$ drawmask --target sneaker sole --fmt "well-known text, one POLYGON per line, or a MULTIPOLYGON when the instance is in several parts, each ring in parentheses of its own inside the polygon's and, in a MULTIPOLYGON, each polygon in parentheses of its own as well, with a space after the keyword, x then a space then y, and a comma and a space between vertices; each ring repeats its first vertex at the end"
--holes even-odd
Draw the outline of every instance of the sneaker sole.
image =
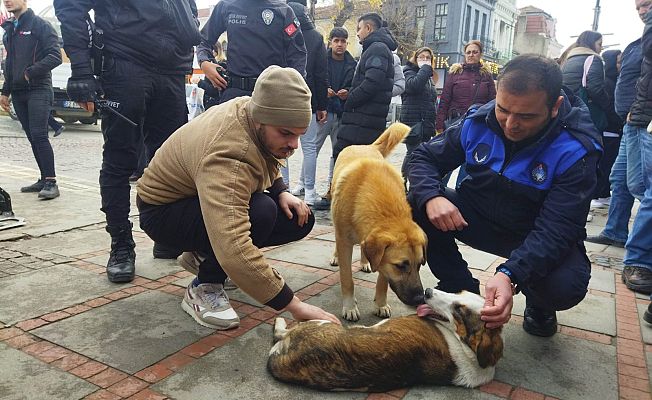
POLYGON ((118 275, 108 275, 107 273, 107 277, 110 282, 115 283, 127 283, 133 281, 135 277, 135 274, 127 275, 120 274, 118 275))
POLYGON ((206 322, 200 319, 196 314, 194 310, 183 298, 181 304, 183 310, 188 314, 199 324, 206 327, 218 330, 227 330, 236 328, 239 326, 239 322, 235 322, 231 323, 227 326, 223 326, 213 325, 206 322))
POLYGON ((189 263, 185 261, 182 257, 179 257, 178 260, 180 266, 185 270, 193 274, 194 275, 198 275, 198 273, 199 269, 195 267, 194 263, 189 263))
POLYGON ((38 198, 44 200, 51 200, 60 197, 60 194, 58 193, 55 194, 57 195, 41 195, 39 192, 38 198))

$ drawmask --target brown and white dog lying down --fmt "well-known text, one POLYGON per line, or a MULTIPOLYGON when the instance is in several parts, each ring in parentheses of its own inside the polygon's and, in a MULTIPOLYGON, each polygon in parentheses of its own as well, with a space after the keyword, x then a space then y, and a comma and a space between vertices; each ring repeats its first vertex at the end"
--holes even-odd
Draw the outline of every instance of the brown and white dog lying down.
POLYGON ((496 365, 503 353, 502 328, 486 330, 484 322, 480 320, 480 311, 485 301, 481 296, 465 291, 458 294, 450 294, 434 289, 427 289, 425 293, 425 303, 417 308, 417 314, 384 320, 371 327, 353 326, 348 328, 325 321, 311 321, 300 323, 287 330, 284 318, 277 318, 274 329, 274 344, 270 351, 267 366, 270 373, 278 380, 322 390, 343 390, 381 392, 419 384, 452 385, 475 387, 493 380, 496 365))
POLYGON ((425 233, 413 220, 410 206, 407 201, 402 178, 396 167, 384 160, 409 132, 410 128, 402 123, 393 123, 372 145, 355 145, 345 148, 338 156, 334 171, 331 188, 332 201, 331 208, 332 219, 335 230, 336 249, 330 265, 339 265, 343 304, 342 317, 350 321, 358 321, 360 316, 355 297, 351 264, 354 244, 361 244, 361 264, 364 272, 378 271, 375 296, 375 315, 386 318, 392 314, 387 299, 388 284, 403 303, 415 306, 423 302, 423 289, 419 274, 419 267, 425 264, 427 239, 425 233))

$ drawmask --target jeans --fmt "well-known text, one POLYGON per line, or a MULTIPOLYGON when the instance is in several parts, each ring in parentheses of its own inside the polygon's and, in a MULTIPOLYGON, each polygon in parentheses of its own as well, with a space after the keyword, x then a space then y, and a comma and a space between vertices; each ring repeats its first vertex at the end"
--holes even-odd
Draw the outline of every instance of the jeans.
POLYGON ((156 151, 173 132, 186 123, 188 118, 185 91, 184 75, 169 75, 157 74, 138 64, 122 59, 111 58, 105 62, 106 69, 100 79, 107 99, 118 103, 117 111, 138 124, 135 128, 113 114, 106 112, 102 112, 102 131, 104 139, 103 157, 99 180, 102 203, 102 210, 106 215, 107 224, 118 226, 127 224, 130 208, 130 187, 129 178, 138 168, 140 151, 144 144, 146 159, 151 159, 156 151))
MULTIPOLYGON (((195 196, 164 205, 151 205, 139 202, 140 218, 140 227, 155 241, 185 251, 199 251, 207 255, 207 261, 202 263, 199 270, 198 279, 200 283, 224 283, 227 276, 215 256, 207 233, 198 198, 195 196)), ((285 244, 302 239, 311 231, 315 221, 314 216, 310 215, 307 223, 302 227, 298 226, 296 212, 290 220, 269 195, 262 193, 253 193, 249 205, 249 219, 251 223, 250 234, 254 247, 262 247, 285 244)))
POLYGON ((609 179, 611 184, 611 200, 608 215, 608 219, 601 235, 613 240, 623 242, 627 241, 629 229, 628 225, 634 200, 631 190, 637 190, 642 186, 635 183, 635 177, 641 175, 631 168, 640 157, 640 150, 638 133, 636 127, 626 124, 623 130, 618 153, 612 167, 609 179))
POLYGON ((652 270, 652 134, 647 132, 646 127, 631 127, 635 132, 639 148, 638 152, 628 148, 628 186, 630 182, 629 169, 637 172, 635 176, 640 177, 640 181, 631 183, 630 190, 635 197, 640 199, 641 203, 632 228, 625 246, 626 251, 623 265, 643 267, 652 270), (643 192, 633 191, 643 189, 643 192))
MULTIPOLYGON (((499 228, 484 216, 471 207, 465 197, 451 189, 446 189, 444 196, 456 206, 468 223, 467 227, 460 231, 440 231, 428 220, 424 208, 419 209, 410 198, 413 211, 413 218, 428 236, 427 253, 428 264, 435 277, 439 278, 438 289, 453 293, 463 290, 479 293, 479 282, 472 275, 456 244, 456 239, 476 249, 509 259, 511 252, 519 247, 525 239, 522 233, 499 228)), ((591 267, 582 242, 578 242, 565 254, 559 256, 559 264, 546 276, 539 280, 519 286, 526 297, 528 305, 545 310, 565 310, 577 305, 586 295, 589 281, 591 267)))
MULTIPOLYGON (((329 112, 327 115, 327 120, 323 125, 316 121, 316 114, 313 115, 310 125, 305 135, 301 136, 301 143, 303 154, 303 160, 299 182, 299 185, 310 190, 314 189, 316 182, 316 177, 317 157, 327 137, 330 136, 332 146, 336 141, 336 134, 339 121, 337 114, 329 112)), ((332 178, 334 163, 333 157, 331 157, 330 162, 328 179, 329 185, 332 178)))
POLYGON ((48 120, 53 99, 53 93, 51 89, 36 89, 34 90, 26 90, 16 91, 12 93, 12 101, 15 111, 23 129, 30 143, 32 151, 41 174, 40 178, 52 178, 56 176, 53 150, 48 135, 48 120))

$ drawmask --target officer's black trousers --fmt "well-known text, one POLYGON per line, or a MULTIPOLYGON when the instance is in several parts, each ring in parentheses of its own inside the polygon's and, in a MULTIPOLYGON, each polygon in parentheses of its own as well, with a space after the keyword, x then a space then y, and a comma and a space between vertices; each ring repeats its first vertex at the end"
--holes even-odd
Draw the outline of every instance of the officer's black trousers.
MULTIPOLYGON (((150 205, 139 201, 140 217, 140 227, 155 241, 185 251, 199 251, 208 259, 200 265, 199 274, 199 282, 204 283, 223 283, 227 276, 215 257, 204 222, 198 197, 192 197, 164 205, 150 205)), ((302 227, 298 226, 296 214, 290 220, 269 195, 262 193, 254 193, 251 197, 249 205, 249 218, 251 225, 250 236, 254 245, 259 248, 285 244, 302 239, 311 231, 315 221, 312 213, 307 223, 302 227)))
POLYGON ((23 129, 24 130, 31 145, 32 151, 41 174, 40 178, 51 177, 56 177, 55 169, 54 154, 48 135, 48 120, 53 99, 53 94, 52 89, 35 89, 33 90, 26 90, 16 91, 12 93, 12 101, 14 109, 23 129))
POLYGON ((130 209, 130 191, 129 176, 136 171, 138 166, 140 143, 144 140, 148 160, 152 158, 155 152, 170 135, 187 121, 187 109, 185 95, 185 75, 166 75, 154 73, 140 65, 124 60, 112 58, 107 61, 101 80, 106 99, 119 104, 118 111, 136 123, 138 127, 133 127, 115 115, 106 111, 102 113, 102 130, 104 138, 103 160, 99 178, 102 202, 102 210, 106 215, 107 225, 123 225, 127 223, 130 209))
MULTIPOLYGON (((424 209, 419 209, 412 200, 413 217, 428 236, 427 262, 432 272, 439 280, 438 289, 451 293, 467 290, 479 293, 479 283, 472 275, 456 244, 455 238, 476 249, 506 258, 524 241, 525 237, 498 228, 468 205, 464 196, 448 188, 444 196, 457 207, 468 224, 462 231, 453 231, 443 232, 434 227, 427 217, 424 209)), ((555 266, 547 276, 541 280, 519 287, 526 297, 528 305, 548 310, 566 310, 576 305, 585 297, 590 277, 590 264, 582 244, 572 246, 569 252, 561 257, 559 265, 555 266)))

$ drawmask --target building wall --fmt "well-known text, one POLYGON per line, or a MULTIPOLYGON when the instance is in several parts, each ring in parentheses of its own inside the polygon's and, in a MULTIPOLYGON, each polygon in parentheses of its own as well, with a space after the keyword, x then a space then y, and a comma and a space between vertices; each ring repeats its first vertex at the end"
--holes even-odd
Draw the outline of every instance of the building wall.
POLYGON ((561 53, 562 47, 558 42, 556 38, 556 22, 554 18, 542 10, 531 7, 527 7, 519 10, 520 12, 517 22, 514 40, 514 52, 518 54, 532 53, 541 55, 552 58, 558 57, 561 53))
POLYGON ((518 16, 518 10, 515 4, 515 0, 498 0, 494 8, 494 12, 492 30, 492 39, 497 52, 496 57, 496 61, 500 64, 504 64, 512 58, 513 52, 513 47, 515 28, 518 16))

